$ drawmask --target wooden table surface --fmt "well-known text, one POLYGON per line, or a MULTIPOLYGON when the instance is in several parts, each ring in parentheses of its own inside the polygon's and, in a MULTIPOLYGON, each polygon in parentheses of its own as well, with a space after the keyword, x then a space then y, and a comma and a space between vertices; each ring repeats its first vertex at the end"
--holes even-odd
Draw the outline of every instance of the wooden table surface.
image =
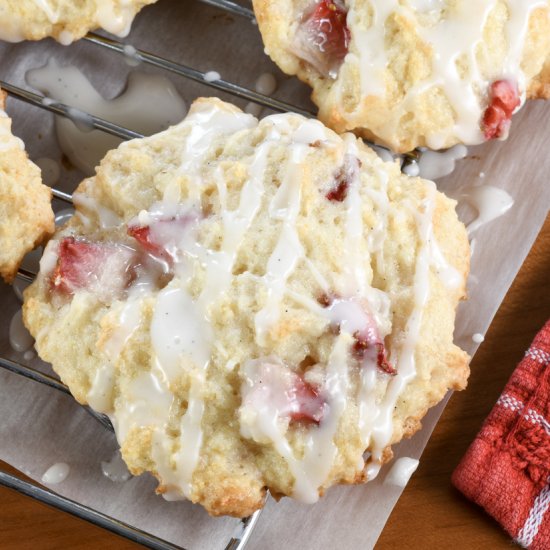
MULTIPOLYGON (((461 496, 450 484, 450 475, 478 431, 483 420, 491 410, 506 382, 536 333, 550 316, 550 216, 501 307, 472 364, 472 373, 467 391, 454 394, 446 409, 422 457, 419 469, 413 477, 393 512, 376 547, 380 550, 403 548, 424 550, 444 548, 493 549, 510 548, 512 542, 496 523, 480 509, 461 496)), ((141 547, 82 521, 6 489, 0 488, 0 550, 18 550, 91 549, 95 548, 124 550, 141 547)), ((8 466, 0 462, 0 469, 14 471, 8 466)))

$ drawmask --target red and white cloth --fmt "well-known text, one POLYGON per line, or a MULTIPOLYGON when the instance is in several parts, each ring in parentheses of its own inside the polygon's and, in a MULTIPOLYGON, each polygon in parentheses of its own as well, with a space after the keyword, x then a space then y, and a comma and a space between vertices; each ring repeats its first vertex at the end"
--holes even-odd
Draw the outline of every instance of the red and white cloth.
POLYGON ((470 499, 480 505, 501 524, 517 543, 532 550, 550 550, 550 320, 536 337, 512 376, 476 438, 453 474, 452 483, 470 499))

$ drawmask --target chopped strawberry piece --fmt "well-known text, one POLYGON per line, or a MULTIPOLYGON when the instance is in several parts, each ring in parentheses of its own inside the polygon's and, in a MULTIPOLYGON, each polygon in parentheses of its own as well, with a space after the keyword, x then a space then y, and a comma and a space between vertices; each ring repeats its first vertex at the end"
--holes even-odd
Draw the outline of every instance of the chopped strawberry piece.
POLYGON ((375 353, 377 367, 381 369, 384 372, 393 376, 397 374, 397 372, 393 366, 388 362, 385 346, 378 335, 376 334, 370 328, 365 332, 361 332, 357 331, 354 335, 355 341, 352 348, 353 354, 357 359, 362 360, 372 355, 373 360, 375 353))
POLYGON ((270 418, 274 417, 287 419, 289 423, 298 422, 319 424, 325 414, 326 402, 318 389, 303 379, 304 378, 284 364, 274 359, 249 361, 243 368, 246 381, 242 389, 242 402, 240 413, 243 418, 257 418, 264 415, 270 418))
POLYGON ((287 393, 289 398, 290 406, 289 416, 292 421, 299 421, 319 423, 323 417, 325 406, 325 402, 314 387, 306 382, 298 375, 294 375, 293 380, 294 384, 287 393))
POLYGON ((491 88, 491 97, 500 102, 507 113, 511 114, 520 104, 519 91, 516 83, 509 80, 500 80, 492 83, 491 88))
POLYGON ((368 303, 363 299, 354 297, 346 299, 332 299, 327 307, 327 314, 333 328, 337 328, 342 333, 346 333, 353 336, 354 340, 350 350, 354 358, 362 363, 367 360, 375 362, 378 368, 387 374, 395 375, 397 370, 388 362, 384 341, 380 334, 379 326, 370 311, 368 303))
POLYGON ((298 29, 295 41, 298 55, 311 64, 323 74, 334 78, 348 51, 350 39, 350 32, 346 24, 347 12, 340 3, 329 0, 322 0, 314 5, 304 16, 298 29))
POLYGON ((337 181, 335 186, 325 195, 328 200, 335 202, 342 202, 346 199, 347 195, 348 187, 348 183, 345 177, 337 181))
POLYGON ((490 105, 486 110, 483 118, 484 136, 486 140, 488 140, 500 137, 508 132, 511 122, 503 109, 502 109, 497 105, 490 105))
POLYGON ((387 358, 386 349, 383 343, 376 343, 377 353, 377 365, 380 369, 388 374, 393 376, 397 374, 396 370, 389 362, 387 358))
POLYGON ((151 228, 148 226, 141 227, 135 226, 130 226, 127 231, 128 235, 136 239, 141 246, 148 252, 155 256, 162 257, 162 258, 170 261, 171 257, 165 249, 158 243, 154 242, 151 236, 151 228))
POLYGON ((347 13, 343 7, 330 0, 322 0, 316 6, 309 20, 317 32, 318 39, 315 43, 321 51, 326 53, 330 57, 342 61, 348 51, 350 37, 350 33, 346 23, 347 13))
POLYGON ((353 155, 347 154, 344 158, 344 164, 338 169, 334 175, 334 183, 330 190, 325 195, 326 198, 334 202, 342 202, 346 199, 350 183, 353 183, 357 179, 359 170, 361 166, 361 161, 353 155))
POLYGON ((148 225, 141 225, 130 222, 127 231, 128 235, 136 239, 143 249, 150 254, 171 264, 175 258, 178 249, 178 245, 185 229, 191 223, 197 219, 196 216, 189 214, 183 214, 164 219, 152 219, 148 225))
POLYGON ((103 299, 115 296, 128 285, 132 277, 131 268, 135 258, 134 251, 124 246, 111 243, 91 242, 70 237, 66 237, 59 243, 57 264, 51 279, 52 288, 63 293, 72 294, 81 289, 86 289, 96 293, 103 299))
POLYGON ((323 293, 317 298, 317 302, 324 307, 329 307, 332 303, 334 299, 334 297, 327 293, 323 293))
POLYGON ((492 83, 489 94, 490 102, 484 114, 482 123, 485 139, 490 139, 499 138, 507 135, 511 122, 511 118, 514 111, 520 104, 519 91, 516 83, 509 80, 500 80, 492 83))

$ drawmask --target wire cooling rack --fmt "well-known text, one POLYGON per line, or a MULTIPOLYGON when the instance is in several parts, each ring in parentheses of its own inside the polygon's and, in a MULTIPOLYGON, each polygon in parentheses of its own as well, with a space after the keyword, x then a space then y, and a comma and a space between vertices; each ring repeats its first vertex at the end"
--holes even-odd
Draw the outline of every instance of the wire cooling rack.
MULTIPOLYGON (((150 548, 164 550, 186 550, 181 546, 176 545, 54 492, 6 472, 0 471, 0 485, 9 488, 104 528, 121 536, 150 548)), ((299 107, 265 95, 222 78, 212 81, 205 79, 206 73, 143 50, 137 50, 131 55, 142 63, 156 67, 181 77, 197 82, 214 89, 248 101, 278 112, 294 112, 307 117, 316 116, 311 112, 299 107)), ((70 119, 75 118, 75 108, 70 105, 56 101, 0 79, 0 87, 12 97, 27 103, 33 106, 70 119)), ((70 396, 68 387, 55 378, 20 363, 0 356, 0 368, 37 383, 47 386, 70 396)), ((85 112, 80 111, 76 114, 93 128, 125 140, 144 137, 141 134, 85 112)), ((232 536, 225 546, 225 550, 242 550, 249 538, 261 512, 260 509, 252 515, 241 520, 232 536)), ((240 16, 254 22, 255 18, 252 10, 228 0, 199 0, 202 2, 231 14, 240 16)), ((122 55, 127 55, 124 43, 94 33, 89 33, 82 39, 95 47, 107 49, 122 55)), ((88 407, 83 407, 106 429, 112 431, 112 425, 107 417, 94 411, 88 407)), ((52 188, 53 197, 72 205, 72 195, 59 189, 52 188)), ((17 277, 27 282, 32 282, 37 274, 20 268, 17 277)))

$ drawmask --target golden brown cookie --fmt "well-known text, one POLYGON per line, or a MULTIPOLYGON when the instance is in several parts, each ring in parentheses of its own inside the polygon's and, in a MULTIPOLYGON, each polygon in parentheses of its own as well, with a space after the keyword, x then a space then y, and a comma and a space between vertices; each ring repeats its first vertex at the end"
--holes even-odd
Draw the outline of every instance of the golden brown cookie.
POLYGON ((550 56, 546 61, 540 73, 532 80, 528 89, 528 99, 550 99, 550 56))
POLYGON ((155 2, 157 0, 3 0, 0 4, 0 39, 12 42, 18 42, 24 40, 38 40, 50 36, 64 44, 69 44, 85 35, 88 31, 100 28, 119 36, 126 36, 130 29, 131 24, 135 16, 144 6, 155 2))
POLYGON ((8 282, 12 281, 25 254, 46 240, 54 232, 54 218, 51 206, 51 190, 42 183, 40 169, 29 160, 25 151, 23 142, 11 133, 11 120, 4 111, 5 93, 0 90, 0 275, 8 282))
POLYGON ((270 115, 261 121, 218 99, 199 99, 183 122, 157 135, 124 143, 106 155, 95 176, 82 182, 74 196, 77 214, 47 245, 37 281, 25 292, 24 318, 41 357, 51 363, 77 399, 110 416, 127 465, 134 474, 150 470, 159 480, 158 491, 168 498, 187 498, 202 505, 212 514, 247 515, 262 506, 266 490, 312 503, 332 484, 362 482, 373 478, 383 462, 391 457, 390 445, 418 430, 422 416, 451 389, 465 388, 469 357, 452 343, 455 309, 464 292, 470 253, 465 228, 457 219, 454 202, 436 190, 434 183, 403 175, 396 163, 386 163, 352 134, 339 136, 318 122, 293 114, 270 115))

